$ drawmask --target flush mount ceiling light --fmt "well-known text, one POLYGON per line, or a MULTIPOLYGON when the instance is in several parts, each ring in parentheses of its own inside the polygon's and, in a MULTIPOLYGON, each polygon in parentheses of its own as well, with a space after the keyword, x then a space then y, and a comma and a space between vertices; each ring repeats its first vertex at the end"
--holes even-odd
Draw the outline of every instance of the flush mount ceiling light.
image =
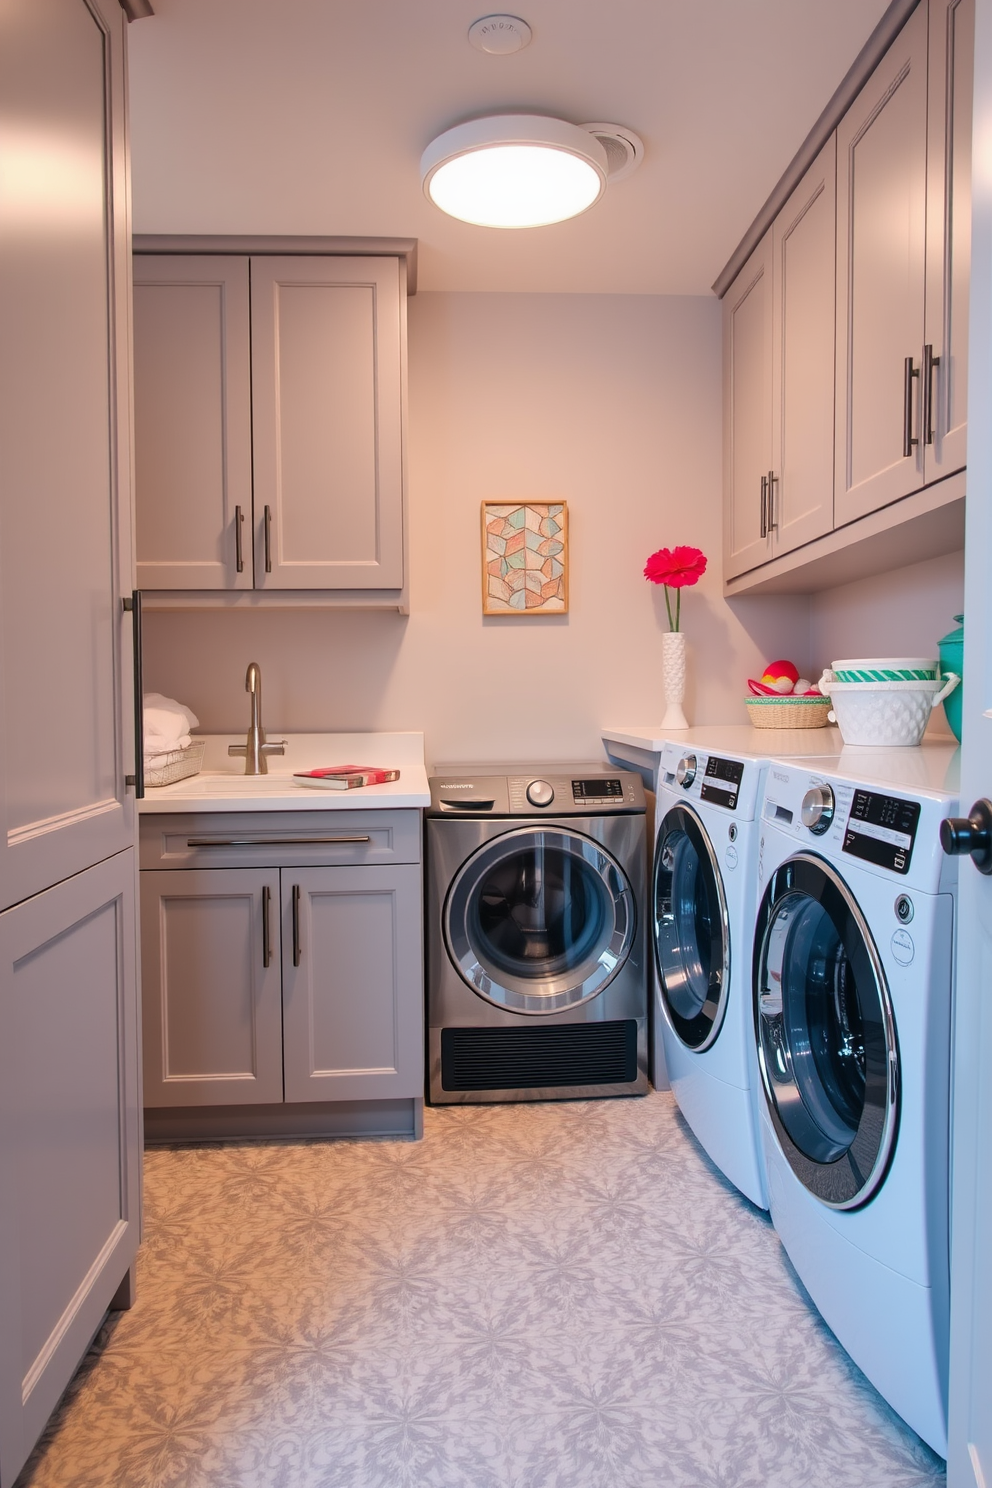
POLYGON ((443 132, 425 150, 420 163, 426 196, 447 214, 476 225, 504 228, 522 228, 546 225, 579 215, 600 200, 610 175, 620 173, 610 166, 634 168, 644 148, 630 130, 618 131, 616 152, 608 148, 610 125, 578 126, 556 118, 532 115, 499 115, 470 121, 443 132))

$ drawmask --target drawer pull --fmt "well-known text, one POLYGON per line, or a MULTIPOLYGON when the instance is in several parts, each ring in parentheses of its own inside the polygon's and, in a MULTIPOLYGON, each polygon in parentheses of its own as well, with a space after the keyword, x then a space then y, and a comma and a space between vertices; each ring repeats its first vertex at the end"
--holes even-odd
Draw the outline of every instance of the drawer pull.
POLYGON ((263 967, 268 968, 271 962, 270 916, 271 900, 271 889, 268 885, 262 887, 262 919, 263 967))
POLYGON ((187 839, 187 848, 238 847, 304 846, 317 845, 323 846, 365 844, 370 843, 372 839, 369 835, 353 835, 349 836, 294 838, 290 837, 244 838, 197 838, 187 839))
POLYGON ((292 885, 292 918, 293 940, 293 967, 300 967, 302 956, 300 934, 300 906, 301 890, 299 885, 292 885))

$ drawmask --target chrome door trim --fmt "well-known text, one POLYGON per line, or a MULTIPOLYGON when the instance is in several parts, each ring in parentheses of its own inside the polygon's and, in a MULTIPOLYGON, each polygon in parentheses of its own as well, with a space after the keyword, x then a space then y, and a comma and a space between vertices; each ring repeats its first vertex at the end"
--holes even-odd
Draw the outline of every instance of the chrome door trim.
POLYGON ((590 1001, 606 988, 622 968, 634 944, 636 932, 636 908, 632 887, 622 867, 600 842, 562 826, 546 827, 526 824, 485 841, 461 864, 446 893, 441 916, 445 949, 454 968, 473 992, 494 1006, 521 1014, 542 1015, 575 1008, 590 1001), (612 907, 613 923, 605 944, 600 946, 591 963, 546 979, 517 977, 485 967, 476 952, 466 928, 466 912, 473 892, 483 875, 530 844, 552 847, 578 858, 593 869, 612 907))
POLYGON ((666 1015, 674 1033, 691 1053, 702 1053, 716 1041, 724 1022, 730 986, 732 952, 728 909, 722 876, 709 834, 698 814, 687 805, 678 804, 667 811, 658 830, 651 893, 651 916, 653 952, 666 1015), (670 821, 689 841, 703 864, 708 866, 715 886, 723 953, 719 973, 719 992, 711 1014, 706 1014, 711 1005, 709 995, 696 1020, 685 1020, 672 1006, 669 999, 661 957, 662 919, 658 913, 659 881, 663 868, 663 841, 670 821), (702 1037, 694 1041, 691 1029, 698 1023, 702 1037))
MULTIPOLYGON (((756 920, 753 960, 753 1017, 759 1069, 766 1106, 779 1147, 802 1186, 827 1208, 842 1211, 860 1208, 874 1196, 886 1177, 897 1137, 901 1091, 897 1032, 885 971, 867 921, 846 881, 828 861, 812 853, 799 852, 786 859, 773 873, 761 901, 756 920), (882 1124, 870 1164, 859 1166, 858 1143, 865 1144, 866 1114, 878 1108, 866 1100, 855 1135, 847 1149, 831 1162, 817 1162, 799 1148, 782 1121, 762 1038, 761 1011, 763 972, 776 909, 786 895, 808 893, 795 879, 819 873, 843 903, 863 946, 878 1001, 885 1046, 882 1067, 875 1071, 876 1082, 884 1085, 884 1108, 882 1124)), ((793 1087, 801 1097, 800 1088, 794 1080, 793 1087)))

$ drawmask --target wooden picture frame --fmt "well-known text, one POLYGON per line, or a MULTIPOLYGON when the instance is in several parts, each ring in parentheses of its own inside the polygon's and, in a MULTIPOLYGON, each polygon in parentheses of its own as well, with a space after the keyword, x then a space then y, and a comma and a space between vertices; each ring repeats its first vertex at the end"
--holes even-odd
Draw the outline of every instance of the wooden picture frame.
POLYGON ((505 502, 484 500, 481 505, 482 547, 482 609, 485 616, 535 616, 560 615, 568 613, 568 515, 566 502, 505 502))

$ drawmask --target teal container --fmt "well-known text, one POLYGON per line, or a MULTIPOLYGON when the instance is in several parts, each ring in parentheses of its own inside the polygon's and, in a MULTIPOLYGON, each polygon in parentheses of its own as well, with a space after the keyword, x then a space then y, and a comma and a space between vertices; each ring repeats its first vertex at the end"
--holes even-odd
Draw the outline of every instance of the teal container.
POLYGON ((962 730, 963 656, 964 637, 963 615, 957 615, 953 618, 961 623, 938 642, 938 653, 942 673, 953 672, 962 678, 962 683, 957 686, 943 704, 946 720, 956 738, 960 741, 962 730))

